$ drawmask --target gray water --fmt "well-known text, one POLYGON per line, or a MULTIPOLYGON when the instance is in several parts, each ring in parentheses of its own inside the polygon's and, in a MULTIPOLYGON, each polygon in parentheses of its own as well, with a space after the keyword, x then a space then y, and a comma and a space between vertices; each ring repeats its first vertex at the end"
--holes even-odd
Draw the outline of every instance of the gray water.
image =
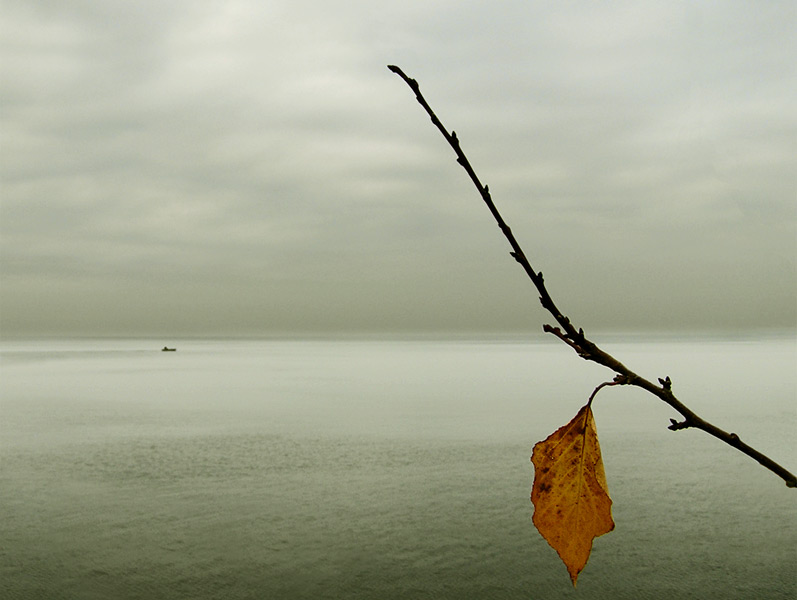
MULTIPOLYGON (((181 340, 175 353, 159 352, 164 340, 3 341, 0 368, 0 594, 3 598, 136 599, 348 598, 630 598, 797 598, 797 492, 745 456, 700 432, 666 430, 673 411, 651 396, 630 388, 604 388, 593 403, 617 528, 595 541, 592 556, 574 592, 563 564, 530 523, 531 447, 573 417, 595 387, 612 374, 579 359, 560 342, 429 340, 181 340)), ((670 375, 678 397, 700 414, 795 470, 797 462, 793 438, 797 416, 795 340, 670 340, 653 343, 610 341, 604 347, 648 379, 670 375)))

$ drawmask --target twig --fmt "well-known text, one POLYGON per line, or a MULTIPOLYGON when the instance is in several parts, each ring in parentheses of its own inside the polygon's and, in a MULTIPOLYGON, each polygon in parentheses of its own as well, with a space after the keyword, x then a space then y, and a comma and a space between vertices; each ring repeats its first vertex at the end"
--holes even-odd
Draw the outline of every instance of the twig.
POLYGON ((672 392, 670 378, 659 379, 659 386, 639 376, 615 358, 602 350, 594 343, 586 338, 582 329, 576 329, 571 322, 556 306, 545 286, 542 272, 535 271, 509 228, 493 203, 488 186, 482 184, 461 148, 456 132, 448 132, 422 95, 417 81, 410 78, 397 66, 387 65, 390 70, 400 76, 415 94, 417 100, 454 151, 458 162, 465 170, 512 248, 510 254, 525 271, 539 293, 542 306, 551 314, 560 327, 544 325, 543 330, 554 335, 568 345, 582 358, 602 365, 617 373, 616 383, 637 386, 656 396, 677 411, 684 419, 679 422, 673 419, 668 428, 674 431, 689 428, 700 429, 746 454, 783 479, 788 487, 797 487, 797 477, 768 457, 740 440, 739 435, 727 432, 704 420, 678 400, 672 392))

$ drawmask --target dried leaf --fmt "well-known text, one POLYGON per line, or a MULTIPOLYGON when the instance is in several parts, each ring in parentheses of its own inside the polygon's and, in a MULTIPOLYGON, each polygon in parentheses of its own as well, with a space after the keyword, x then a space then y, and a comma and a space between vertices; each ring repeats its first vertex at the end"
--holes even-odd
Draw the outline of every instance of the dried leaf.
POLYGON ((575 588, 578 575, 587 563, 591 551, 593 539, 610 531, 615 527, 611 514, 611 501, 608 492, 594 418, 589 404, 586 404, 570 422, 534 446, 531 460, 535 467, 535 474, 531 497, 534 508, 533 523, 541 534, 556 551, 566 566, 575 588))

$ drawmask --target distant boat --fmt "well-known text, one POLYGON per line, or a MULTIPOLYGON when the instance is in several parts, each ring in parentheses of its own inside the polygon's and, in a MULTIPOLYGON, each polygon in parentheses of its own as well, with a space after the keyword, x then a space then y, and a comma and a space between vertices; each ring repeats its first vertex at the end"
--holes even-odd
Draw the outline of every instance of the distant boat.
POLYGON ((165 345, 162 349, 163 352, 172 352, 176 351, 176 348, 169 348, 166 346, 165 345))

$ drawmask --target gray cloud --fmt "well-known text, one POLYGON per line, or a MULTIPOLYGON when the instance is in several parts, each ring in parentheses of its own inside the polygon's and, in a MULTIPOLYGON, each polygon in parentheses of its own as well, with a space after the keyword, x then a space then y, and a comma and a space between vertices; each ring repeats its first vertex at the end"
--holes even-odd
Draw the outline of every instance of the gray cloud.
POLYGON ((584 3, 378 2, 42 2, 4 1, 2 80, 2 163, 0 329, 3 333, 253 334, 287 330, 537 329, 545 316, 480 200, 404 84, 384 67, 395 62, 416 78, 446 124, 457 130, 471 159, 560 305, 584 328, 750 328, 795 325, 796 140, 793 6, 788 2, 701 4, 659 2, 592 5, 584 3))

